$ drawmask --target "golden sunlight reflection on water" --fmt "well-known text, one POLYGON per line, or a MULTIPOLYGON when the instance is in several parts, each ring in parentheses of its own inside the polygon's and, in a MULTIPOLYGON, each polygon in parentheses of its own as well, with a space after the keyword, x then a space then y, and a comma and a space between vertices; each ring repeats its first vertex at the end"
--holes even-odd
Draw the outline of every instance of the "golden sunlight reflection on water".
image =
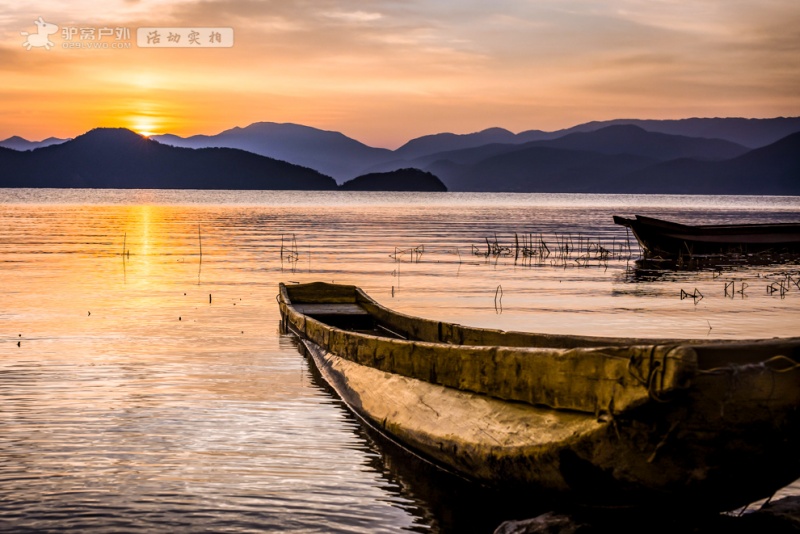
POLYGON ((460 506, 432 484, 372 441, 319 382, 291 338, 278 334, 277 283, 284 281, 332 281, 357 284, 382 303, 406 313, 488 327, 560 333, 654 337, 764 337, 800 335, 800 288, 777 296, 764 290, 770 280, 800 278, 797 264, 721 268, 697 272, 655 272, 639 268, 623 228, 613 226, 611 216, 638 213, 711 222, 733 220, 800 220, 798 199, 721 199, 508 195, 345 195, 260 192, 44 191, 0 191, 0 503, 0 527, 153 530, 312 529, 372 532, 482 525, 487 530, 504 518, 501 511, 489 514, 463 496, 460 506), (573 256, 514 262, 514 255, 484 256, 487 240, 513 247, 515 232, 548 240, 553 248, 568 235, 571 243, 600 243, 613 253, 608 261, 573 256), (680 289, 703 293, 703 300, 680 299, 680 289), (733 282, 743 292, 725 296, 723 285, 733 282))

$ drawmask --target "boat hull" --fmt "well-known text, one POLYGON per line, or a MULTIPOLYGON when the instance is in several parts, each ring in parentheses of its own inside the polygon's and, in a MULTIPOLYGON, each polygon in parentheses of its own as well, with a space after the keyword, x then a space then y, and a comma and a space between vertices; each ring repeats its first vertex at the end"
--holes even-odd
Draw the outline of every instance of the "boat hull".
MULTIPOLYGON (((466 379, 460 387, 441 385, 422 363, 420 373, 385 366, 407 347, 419 359, 431 359, 433 343, 394 339, 387 341, 373 335, 329 327, 320 335, 315 317, 300 313, 282 287, 281 309, 285 328, 299 335, 324 379, 357 415, 376 430, 434 463, 480 483, 502 489, 539 495, 544 489, 581 503, 602 506, 650 506, 729 510, 767 496, 800 477, 799 444, 800 373, 797 363, 798 340, 762 343, 715 343, 676 348, 660 353, 657 344, 650 349, 657 366, 635 361, 643 354, 641 346, 569 349, 519 349, 524 359, 540 359, 552 365, 553 382, 541 381, 528 386, 550 391, 540 398, 521 393, 521 400, 504 398, 508 390, 488 388, 482 392, 466 379), (593 404, 571 405, 569 399, 554 398, 578 393, 557 379, 568 367, 558 367, 560 360, 594 360, 593 371, 598 382, 622 372, 648 378, 638 385, 642 395, 635 395, 636 385, 626 386, 624 375, 617 376, 618 394, 606 399, 600 387, 593 404), (614 366, 616 356, 629 349, 628 367, 621 370, 614 366), (348 350, 340 335, 355 343, 355 351, 348 350), (692 357, 700 354, 704 363, 701 369, 692 357), (730 352, 742 352, 731 366, 730 352), (682 354, 674 361, 657 357, 682 354), (754 353, 756 362, 744 364, 754 353), (671 376, 664 367, 675 366, 671 376)), ((495 350, 495 363, 502 368, 495 347, 461 346, 471 359, 481 359, 482 350, 495 350)), ((483 371, 488 382, 499 381, 504 375, 483 371)), ((519 376, 516 389, 523 389, 528 380, 519 376)), ((578 342, 585 343, 596 338, 579 338, 578 342)), ((622 340, 606 339, 609 346, 622 340)))
POLYGON ((669 257, 705 255, 752 254, 765 254, 796 253, 800 252, 800 224, 767 224, 690 226, 637 215, 634 220, 615 216, 614 223, 630 228, 645 254, 651 256, 669 257))

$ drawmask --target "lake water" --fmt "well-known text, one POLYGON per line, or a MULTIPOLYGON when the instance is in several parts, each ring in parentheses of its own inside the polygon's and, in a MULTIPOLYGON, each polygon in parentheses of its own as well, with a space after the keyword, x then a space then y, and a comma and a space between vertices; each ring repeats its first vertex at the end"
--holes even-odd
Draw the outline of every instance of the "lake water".
MULTIPOLYGON (((436 471, 362 429, 318 377, 292 337, 279 334, 278 282, 332 281, 359 285, 384 305, 407 313, 472 325, 543 332, 650 337, 754 338, 800 335, 800 267, 797 263, 751 266, 730 263, 703 271, 663 271, 641 268, 635 243, 611 216, 641 214, 701 223, 800 221, 799 197, 734 197, 174 191, 0 190, 0 531, 301 531, 306 532, 489 531, 503 519, 547 511, 543 502, 482 504, 486 494, 436 471), (681 291, 702 297, 681 299, 681 291), (495 244, 502 253, 485 255, 495 244)), ((800 495, 797 483, 781 493, 800 495)))

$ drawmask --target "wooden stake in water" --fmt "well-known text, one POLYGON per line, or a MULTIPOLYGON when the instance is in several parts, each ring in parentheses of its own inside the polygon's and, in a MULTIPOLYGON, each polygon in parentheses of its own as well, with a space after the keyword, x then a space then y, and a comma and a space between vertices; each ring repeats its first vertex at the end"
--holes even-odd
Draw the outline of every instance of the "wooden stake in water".
MULTIPOLYGON (((126 258, 126 246, 127 232, 125 232, 123 242, 123 249, 122 253, 123 265, 123 281, 126 285, 127 281, 126 258)), ((128 259, 129 257, 129 251, 128 253, 128 259)))
POLYGON ((200 285, 201 276, 202 268, 202 245, 201 228, 198 223, 198 233, 199 253, 198 276, 198 285, 200 285))
POLYGON ((501 285, 498 285, 496 290, 494 302, 495 306, 496 313, 502 313, 503 310, 502 305, 503 290, 501 285))

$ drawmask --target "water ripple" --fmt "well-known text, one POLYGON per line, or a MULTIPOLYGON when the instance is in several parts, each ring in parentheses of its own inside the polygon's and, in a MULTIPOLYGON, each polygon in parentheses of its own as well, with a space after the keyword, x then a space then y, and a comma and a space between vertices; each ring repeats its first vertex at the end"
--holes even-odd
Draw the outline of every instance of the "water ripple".
POLYGON ((797 272, 797 265, 734 269, 724 272, 658 273, 636 278, 631 258, 583 265, 573 259, 524 263, 510 256, 482 257, 487 237, 510 247, 516 234, 598 242, 618 253, 631 245, 623 230, 611 224, 611 215, 638 213, 682 218, 702 208, 704 221, 800 219, 797 199, 572 196, 556 195, 347 195, 250 192, 55 191, 0 190, 0 384, 0 530, 19 532, 268 531, 365 532, 490 530, 505 517, 502 501, 487 508, 484 495, 425 467, 366 433, 321 383, 291 337, 278 334, 277 283, 322 280, 358 284, 383 303, 406 313, 490 327, 563 333, 703 336, 742 337, 798 334, 800 290, 781 298, 764 293, 765 279, 797 272), (751 285, 741 298, 723 297, 722 284, 730 280, 751 285), (707 297, 699 305, 678 300, 679 289, 699 287, 707 297), (499 308, 496 301, 498 285, 504 290, 499 308))

